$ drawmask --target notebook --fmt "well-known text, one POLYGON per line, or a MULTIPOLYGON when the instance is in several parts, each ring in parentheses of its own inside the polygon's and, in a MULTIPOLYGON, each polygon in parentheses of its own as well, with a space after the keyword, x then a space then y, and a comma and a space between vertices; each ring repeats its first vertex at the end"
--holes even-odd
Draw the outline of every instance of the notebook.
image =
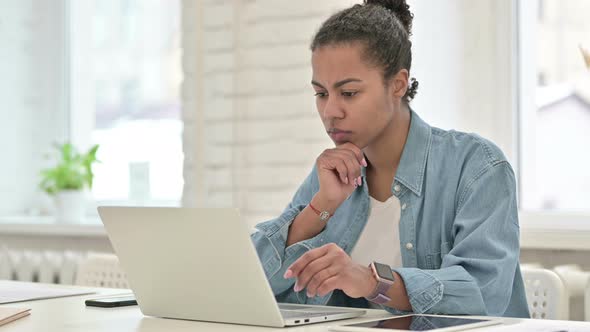
POLYGON ((7 324, 13 321, 18 319, 29 315, 30 313, 30 309, 24 308, 16 308, 4 307, 0 307, 0 326, 7 324))
POLYGON ((54 298, 90 294, 95 293, 95 291, 88 288, 64 286, 60 285, 48 285, 39 283, 27 282, 22 282, 6 280, 0 280, 0 304, 54 298))

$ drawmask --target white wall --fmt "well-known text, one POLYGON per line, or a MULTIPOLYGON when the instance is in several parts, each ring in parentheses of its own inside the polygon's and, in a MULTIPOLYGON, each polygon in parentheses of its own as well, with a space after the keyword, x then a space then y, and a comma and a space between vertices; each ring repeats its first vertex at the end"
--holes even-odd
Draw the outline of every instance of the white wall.
POLYGON ((184 87, 185 147, 185 205, 214 206, 232 206, 240 208, 243 216, 251 223, 273 217, 285 207, 296 189, 311 168, 317 155, 331 144, 316 113, 312 89, 309 44, 315 31, 323 20, 338 8, 347 5, 341 1, 262 1, 206 1, 200 6, 190 1, 183 2, 190 10, 183 15, 184 32, 191 31, 194 39, 185 38, 185 83, 184 87), (195 27, 195 22, 203 23, 195 27))
MULTIPOLYGON (((347 6, 355 1, 276 1, 267 0, 205 1, 199 4, 186 0, 184 13, 185 77, 184 93, 185 141, 185 206, 237 206, 251 224, 277 215, 286 205, 322 150, 331 146, 316 113, 310 85, 311 72, 309 43, 318 26, 336 10, 347 6)), ((419 92, 413 105, 415 110, 434 125, 476 132, 494 140, 511 156, 511 128, 505 124, 511 117, 510 103, 509 68, 501 67, 508 63, 509 52, 499 53, 498 49, 507 48, 509 31, 504 39, 496 19, 509 8, 510 0, 454 0, 441 2, 411 2, 414 13, 414 74, 420 82, 419 92)))
POLYGON ((65 61, 63 39, 64 20, 63 1, 0 1, 0 151, 2 151, 2 161, 0 165, 0 214, 23 214, 37 199, 36 192, 39 179, 38 173, 43 161, 43 153, 46 152, 51 142, 63 136, 63 127, 65 116, 63 112, 63 70, 65 61))

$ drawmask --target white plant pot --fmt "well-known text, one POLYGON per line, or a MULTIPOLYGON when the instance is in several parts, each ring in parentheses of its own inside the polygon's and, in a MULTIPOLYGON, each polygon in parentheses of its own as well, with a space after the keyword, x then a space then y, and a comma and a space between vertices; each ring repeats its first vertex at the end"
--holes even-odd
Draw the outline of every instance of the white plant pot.
POLYGON ((80 223, 84 220, 86 209, 86 191, 70 190, 64 190, 56 193, 54 198, 56 209, 56 221, 62 223, 80 223))

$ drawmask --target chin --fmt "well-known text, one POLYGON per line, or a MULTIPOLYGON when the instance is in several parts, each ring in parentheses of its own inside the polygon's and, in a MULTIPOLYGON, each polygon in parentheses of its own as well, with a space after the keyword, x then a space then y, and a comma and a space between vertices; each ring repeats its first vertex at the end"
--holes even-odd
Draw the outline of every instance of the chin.
POLYGON ((333 141, 336 147, 343 145, 343 144, 350 143, 356 146, 360 149, 364 149, 366 145, 362 145, 355 141, 333 141))

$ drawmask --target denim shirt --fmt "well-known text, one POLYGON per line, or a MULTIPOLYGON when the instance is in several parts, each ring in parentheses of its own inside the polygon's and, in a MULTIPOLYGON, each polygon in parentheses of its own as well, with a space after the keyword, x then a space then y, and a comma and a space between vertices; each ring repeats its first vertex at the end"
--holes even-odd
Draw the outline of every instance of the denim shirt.
MULTIPOLYGON (((516 183, 513 170, 500 149, 490 142, 474 134, 443 130, 429 126, 412 110, 409 132, 391 190, 400 201, 401 207, 399 234, 403 266, 393 268, 402 278, 414 313, 426 313, 529 317, 524 285, 519 266, 519 230, 517 210, 516 183)), ((369 307, 365 299, 351 299, 338 289, 322 297, 307 298, 305 291, 293 292, 294 280, 282 278, 286 269, 305 252, 329 243, 335 243, 350 255, 366 223, 370 209, 368 185, 359 186, 335 212, 322 232, 313 237, 285 247, 289 228, 294 219, 308 204, 320 188, 315 166, 284 211, 277 218, 258 224, 252 238, 265 272, 277 301, 282 302, 363 307, 369 307)), ((386 306, 382 307, 395 314, 408 313, 386 306)), ((366 177, 364 167, 361 176, 366 177)))

